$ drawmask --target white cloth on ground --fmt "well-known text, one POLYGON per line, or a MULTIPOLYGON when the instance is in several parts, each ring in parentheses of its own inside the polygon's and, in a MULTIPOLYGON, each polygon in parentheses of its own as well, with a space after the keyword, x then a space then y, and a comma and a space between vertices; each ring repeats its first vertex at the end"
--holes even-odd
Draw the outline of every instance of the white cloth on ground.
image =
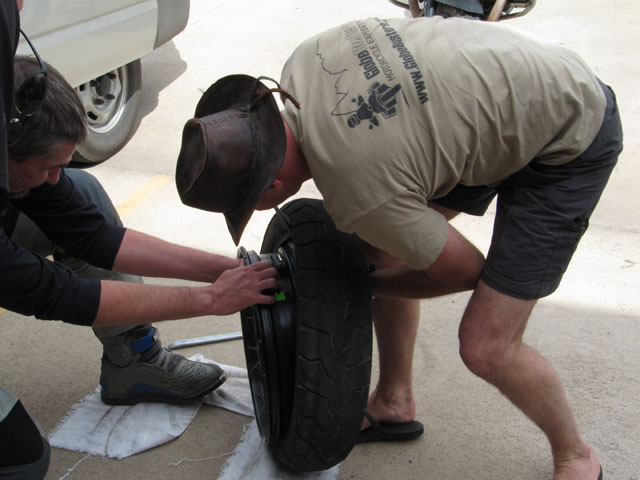
MULTIPOLYGON (((202 400, 185 405, 175 405, 160 403, 142 403, 132 406, 108 406, 100 400, 100 387, 74 406, 49 437, 50 444, 55 447, 97 455, 121 459, 165 443, 181 435, 196 415, 202 402, 251 417, 254 413, 247 372, 244 368, 220 364, 227 377, 226 382, 202 400)), ((295 480, 299 479, 330 480, 337 478, 338 465, 321 472, 296 473, 285 470, 275 462, 267 449, 255 421, 247 425, 241 441, 225 464, 219 480, 262 480, 266 478, 273 480, 295 480)), ((214 363, 198 354, 189 359, 206 363, 214 363)))
MULTIPOLYGON (((100 387, 80 402, 72 407, 69 413, 49 436, 50 444, 55 447, 121 459, 165 443, 181 435, 199 411, 202 402, 248 416, 253 416, 253 408, 246 369, 220 364, 227 376, 227 381, 220 387, 202 400, 183 405, 176 405, 161 403, 141 403, 131 406, 110 406, 103 403, 100 398, 100 387)), ((198 354, 189 359, 208 363, 214 363, 198 354)))
POLYGON ((247 425, 241 441, 237 446, 232 455, 227 461, 218 480, 262 480, 266 479, 273 480, 295 480, 299 479, 312 480, 332 480, 337 478, 338 470, 337 465, 327 470, 312 472, 297 473, 285 470, 277 464, 269 453, 259 432, 255 419, 251 424, 247 425))

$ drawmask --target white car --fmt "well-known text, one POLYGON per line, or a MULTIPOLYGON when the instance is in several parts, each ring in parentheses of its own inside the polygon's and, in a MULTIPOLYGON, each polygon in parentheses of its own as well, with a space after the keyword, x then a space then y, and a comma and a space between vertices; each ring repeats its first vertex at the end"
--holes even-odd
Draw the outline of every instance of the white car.
MULTIPOLYGON (((189 0, 25 0, 21 15, 21 28, 29 38, 44 61, 54 66, 78 92, 87 113, 89 128, 88 138, 74 154, 73 163, 87 166, 106 160, 123 147, 134 133, 139 123, 138 114, 142 74, 140 59, 170 40, 184 29, 188 21, 190 6, 189 0)), ((18 50, 18 54, 31 54, 28 46, 22 38, 18 50)))

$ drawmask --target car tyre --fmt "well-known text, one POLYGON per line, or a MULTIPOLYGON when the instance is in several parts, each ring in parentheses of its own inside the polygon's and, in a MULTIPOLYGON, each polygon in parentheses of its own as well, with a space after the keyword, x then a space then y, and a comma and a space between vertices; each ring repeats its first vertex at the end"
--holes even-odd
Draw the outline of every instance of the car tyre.
POLYGON ((254 307, 244 310, 241 315, 253 401, 259 428, 275 459, 286 468, 297 471, 311 471, 324 470, 337 464, 349 454, 356 442, 362 425, 370 385, 372 340, 371 301, 368 285, 368 270, 360 240, 355 236, 338 231, 319 200, 299 199, 288 203, 273 217, 266 230, 261 250, 263 260, 272 252, 277 252, 278 258, 286 258, 292 272, 295 294, 295 311, 291 328, 294 334, 288 334, 277 319, 288 315, 273 315, 273 321, 256 323, 259 314, 275 307, 254 307))
POLYGON ((139 124, 139 110, 141 93, 142 71, 140 58, 128 64, 81 85, 75 88, 87 113, 88 129, 88 136, 75 152, 70 165, 79 168, 86 168, 100 163, 111 157, 123 147, 135 132, 139 124))

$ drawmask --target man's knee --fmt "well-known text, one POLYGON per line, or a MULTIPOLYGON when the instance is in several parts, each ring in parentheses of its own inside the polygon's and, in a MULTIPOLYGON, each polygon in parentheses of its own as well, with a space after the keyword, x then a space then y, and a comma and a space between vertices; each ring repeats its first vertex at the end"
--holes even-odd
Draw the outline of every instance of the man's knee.
POLYGON ((479 377, 487 379, 496 371, 504 367, 508 362, 508 357, 507 353, 511 345, 506 345, 499 341, 491 341, 487 339, 481 340, 475 338, 471 335, 464 335, 460 334, 459 339, 460 343, 459 350, 460 357, 467 368, 473 373, 479 377))
POLYGON ((65 171, 68 177, 71 179, 75 186, 85 199, 94 203, 109 222, 121 226, 122 224, 116 209, 113 204, 110 198, 98 180, 92 175, 84 170, 74 169, 66 169, 65 171))
POLYGON ((515 355, 522 344, 522 337, 531 311, 536 300, 523 300, 514 298, 496 291, 480 281, 470 300, 461 322, 459 330, 459 353, 464 363, 470 371, 482 378, 489 378, 493 373, 509 366, 510 359, 515 355))

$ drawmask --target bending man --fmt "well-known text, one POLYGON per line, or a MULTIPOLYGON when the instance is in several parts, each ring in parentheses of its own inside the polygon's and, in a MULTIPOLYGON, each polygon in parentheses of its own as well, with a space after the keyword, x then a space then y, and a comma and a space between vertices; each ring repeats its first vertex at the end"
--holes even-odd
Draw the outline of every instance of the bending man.
MULTIPOLYGON (((496 387, 544 431, 552 447, 555 480, 597 480, 603 473, 592 448, 581 438, 558 375, 541 354, 522 342, 526 324, 537 299, 555 291, 622 149, 622 133, 613 91, 598 80, 591 70, 574 52, 506 27, 457 19, 426 18, 411 20, 369 18, 332 29, 303 42, 287 61, 281 77, 282 119, 271 92, 261 80, 240 74, 218 80, 203 96, 193 117, 185 126, 176 179, 183 203, 224 214, 236 244, 254 209, 269 209, 296 193, 304 181, 312 178, 322 195, 327 210, 341 230, 355 233, 370 245, 370 257, 378 269, 371 274, 375 324, 380 356, 380 378, 369 399, 367 410, 378 422, 405 424, 419 434, 412 384, 412 362, 419 312, 417 299, 474 290, 459 327, 460 353, 468 369, 496 387), (497 196, 497 209, 493 236, 487 259, 447 221, 460 212, 481 216, 497 196)), ((378 437, 365 422, 361 440, 378 437)))

